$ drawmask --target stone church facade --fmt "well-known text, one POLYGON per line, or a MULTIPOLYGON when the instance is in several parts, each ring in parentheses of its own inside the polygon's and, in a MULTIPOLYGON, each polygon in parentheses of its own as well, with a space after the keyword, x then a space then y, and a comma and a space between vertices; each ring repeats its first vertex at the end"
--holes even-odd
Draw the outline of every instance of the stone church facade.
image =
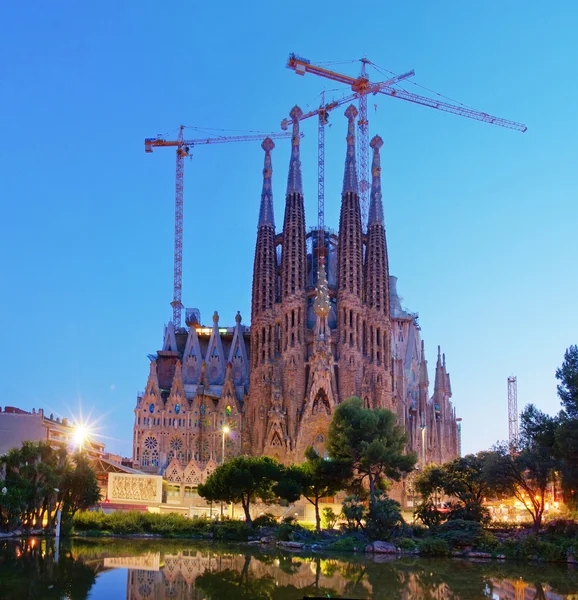
POLYGON ((347 108, 347 146, 338 233, 306 229, 300 158, 299 107, 292 109, 293 135, 282 231, 276 232, 271 184, 273 140, 263 141, 265 156, 253 273, 251 324, 248 328, 237 313, 234 327, 221 327, 216 311, 210 327, 202 326, 199 312, 187 310, 186 327, 176 330, 172 322, 166 327, 162 348, 152 358, 146 390, 138 395, 135 410, 133 457, 137 469, 164 474, 167 480, 192 486, 205 479, 222 460, 238 454, 269 455, 287 463, 301 460, 308 444, 324 455, 327 431, 335 407, 349 396, 359 396, 368 408, 386 408, 395 412, 408 433, 408 448, 418 453, 418 463, 443 462, 460 455, 459 423, 450 399, 452 394, 445 358, 438 349, 433 393, 430 397, 427 362, 416 314, 403 310, 397 291, 397 279, 389 274, 381 184, 380 149, 384 143, 378 135, 372 139, 372 182, 367 230, 362 229, 355 154, 355 107, 347 108))

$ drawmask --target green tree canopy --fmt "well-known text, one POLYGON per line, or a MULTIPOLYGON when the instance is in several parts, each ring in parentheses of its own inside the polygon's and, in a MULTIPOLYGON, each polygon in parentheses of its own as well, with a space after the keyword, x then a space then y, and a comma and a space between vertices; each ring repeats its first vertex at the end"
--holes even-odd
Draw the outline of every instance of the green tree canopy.
POLYGON ((56 510, 62 509, 64 515, 70 519, 79 508, 88 508, 99 500, 100 494, 95 475, 84 455, 77 453, 72 463, 65 447, 53 448, 47 441, 35 442, 27 441, 19 448, 14 448, 0 458, 0 472, 5 471, 4 481, 0 481, 0 489, 7 489, 5 494, 0 493, 0 527, 8 529, 20 526, 27 528, 41 527, 45 520, 48 528, 53 527, 56 510))
POLYGON ((305 449, 305 463, 293 465, 285 469, 284 475, 276 489, 278 495, 292 502, 302 495, 315 507, 316 525, 317 532, 321 531, 321 520, 319 510, 319 502, 322 497, 331 496, 344 488, 349 477, 349 461, 337 459, 333 460, 327 460, 320 456, 314 448, 310 446, 305 449))
POLYGON ((574 509, 578 509, 578 346, 572 345, 565 351, 563 364, 556 370, 556 378, 561 382, 557 387, 558 393, 563 409, 560 415, 558 428, 555 435, 556 441, 556 450, 560 460, 561 483, 566 504, 574 509))
POLYGON ((557 425, 555 419, 540 411, 534 405, 528 405, 521 414, 521 432, 518 450, 514 452, 504 444, 496 446, 493 452, 490 452, 484 466, 484 476, 489 485, 495 489, 512 495, 520 501, 532 517, 535 531, 540 530, 545 504, 545 494, 547 487, 552 480, 559 465, 554 452, 554 438, 557 425))
POLYGON ((353 470, 353 477, 362 481, 367 478, 369 487, 371 505, 375 504, 375 489, 381 485, 384 476, 397 481, 401 478, 402 474, 412 470, 417 459, 415 453, 405 453, 407 438, 403 428, 396 424, 396 414, 386 409, 367 409, 360 398, 352 397, 341 403, 335 410, 328 432, 327 447, 331 459, 341 460, 353 470))
POLYGON ((565 411, 570 418, 578 418, 578 346, 572 344, 566 351, 564 355, 564 361, 560 368, 556 369, 556 377, 560 382, 557 387, 558 394, 565 411))
POLYGON ((276 499, 277 495, 273 489, 282 477, 283 467, 278 461, 269 457, 250 457, 240 456, 232 459, 217 468, 207 479, 205 483, 198 486, 198 492, 200 496, 210 501, 219 501, 237 503, 241 503, 245 514, 246 524, 251 525, 250 505, 257 499, 267 503, 272 502, 276 499))

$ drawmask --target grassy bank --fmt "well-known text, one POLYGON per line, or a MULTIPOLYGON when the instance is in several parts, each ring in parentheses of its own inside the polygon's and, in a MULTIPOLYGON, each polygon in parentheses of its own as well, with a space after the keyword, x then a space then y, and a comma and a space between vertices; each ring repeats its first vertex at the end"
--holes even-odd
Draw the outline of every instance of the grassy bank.
MULTIPOLYGON (((169 538, 205 539, 250 541, 254 543, 274 544, 280 542, 293 542, 305 549, 352 552, 357 551, 363 552, 372 541, 362 532, 326 530, 319 534, 295 522, 285 522, 278 524, 268 519, 256 520, 254 527, 247 527, 244 522, 226 520, 222 522, 199 518, 189 519, 177 514, 157 514, 135 511, 105 514, 101 512, 78 512, 74 519, 74 533, 85 536, 130 536, 147 535, 169 538)), ((478 558, 495 558, 527 561, 564 562, 578 554, 578 525, 569 523, 564 526, 546 528, 540 535, 533 535, 526 529, 486 529, 477 523, 469 521, 453 520, 435 528, 405 525, 392 532, 386 539, 400 554, 433 557, 468 556, 478 558)))

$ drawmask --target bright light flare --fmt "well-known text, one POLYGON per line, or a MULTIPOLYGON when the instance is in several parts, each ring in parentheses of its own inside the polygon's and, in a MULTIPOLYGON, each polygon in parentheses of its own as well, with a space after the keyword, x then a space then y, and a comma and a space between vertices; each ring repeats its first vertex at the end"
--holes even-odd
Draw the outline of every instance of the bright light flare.
POLYGON ((89 437, 90 433, 88 428, 83 425, 76 425, 74 431, 73 438, 76 445, 81 449, 89 437))
POLYGON ((229 426, 225 425, 222 430, 224 434, 228 434, 230 431, 230 430, 229 426))

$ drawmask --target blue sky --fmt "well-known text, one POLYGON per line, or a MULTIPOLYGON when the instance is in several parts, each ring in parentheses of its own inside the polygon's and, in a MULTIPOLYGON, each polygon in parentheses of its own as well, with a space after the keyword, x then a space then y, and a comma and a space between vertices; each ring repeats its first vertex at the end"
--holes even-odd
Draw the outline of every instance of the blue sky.
MULTIPOLYGON (((180 124, 205 128, 274 131, 296 102, 305 110, 317 107, 321 90, 338 99, 346 89, 314 76, 299 77, 284 67, 290 51, 317 62, 354 60, 363 56, 393 72, 417 71, 413 81, 478 109, 528 125, 524 135, 386 97, 369 98, 370 132, 384 137, 382 156, 384 199, 391 273, 399 277, 398 289, 408 309, 419 312, 432 382, 437 344, 446 352, 457 410, 463 418, 463 452, 476 451, 507 437, 507 375, 517 374, 519 406, 532 402, 550 413, 559 410, 554 373, 569 345, 578 342, 576 259, 577 122, 578 10, 574 2, 558 2, 554 10, 542 2, 379 2, 318 4, 309 2, 70 2, 4 2, 0 8, 0 102, 3 142, 0 146, 0 195, 2 210, 0 311, 2 406, 39 407, 62 416, 90 412, 100 419, 108 449, 130 456, 135 393, 146 385, 148 355, 161 346, 163 327, 171 316, 174 189, 174 152, 166 148, 145 155, 142 140, 160 132, 175 136, 180 124)), ((252 266, 263 156, 259 143, 198 148, 185 168, 184 305, 199 308, 206 324, 216 308, 223 324, 232 324, 237 310, 249 321, 252 266)), ((346 121, 340 108, 332 117, 326 144, 326 225, 337 228, 345 151, 346 121)), ((308 226, 316 223, 316 122, 303 123, 302 161, 308 226)), ((290 144, 279 141, 272 155, 276 221, 281 224, 290 144)), ((356 76, 360 63, 350 62, 335 67, 356 76)), ((408 82, 408 91, 425 93, 408 82)))

